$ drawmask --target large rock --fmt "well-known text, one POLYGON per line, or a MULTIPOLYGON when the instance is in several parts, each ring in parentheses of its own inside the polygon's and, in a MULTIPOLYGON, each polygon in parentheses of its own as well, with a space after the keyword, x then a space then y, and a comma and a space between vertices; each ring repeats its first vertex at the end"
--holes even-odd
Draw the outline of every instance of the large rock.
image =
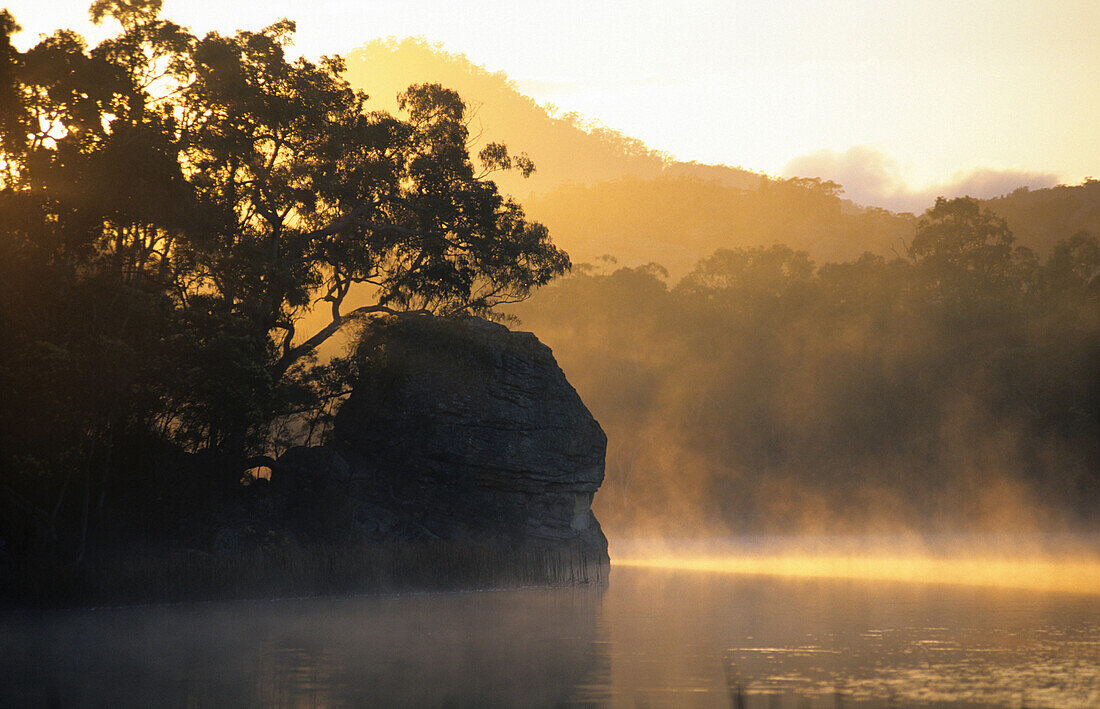
POLYGON ((335 416, 333 441, 323 449, 293 449, 283 456, 272 475, 272 483, 285 490, 339 489, 354 505, 351 515, 367 538, 423 538, 484 540, 522 547, 578 552, 599 563, 607 563, 607 542, 591 509, 592 498, 603 480, 606 436, 556 363, 550 350, 531 335, 477 318, 442 319, 429 316, 401 316, 377 320, 366 334, 359 349, 361 379, 335 416))

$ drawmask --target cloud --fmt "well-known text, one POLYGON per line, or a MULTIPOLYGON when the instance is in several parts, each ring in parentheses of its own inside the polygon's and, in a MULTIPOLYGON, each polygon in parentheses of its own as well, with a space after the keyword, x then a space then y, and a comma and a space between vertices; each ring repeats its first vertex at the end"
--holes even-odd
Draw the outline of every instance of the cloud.
POLYGON ((1058 175, 1050 173, 1015 170, 978 169, 957 173, 948 181, 917 189, 911 188, 903 179, 899 165, 893 157, 877 146, 859 145, 842 152, 827 149, 799 156, 789 161, 782 171, 785 176, 819 177, 835 181, 843 186, 846 197, 859 204, 882 207, 895 211, 919 213, 930 207, 938 196, 950 197, 969 196, 985 199, 1002 195, 1024 186, 1034 189, 1049 187, 1059 183, 1058 175))
POLYGON ((872 146, 861 145, 852 147, 843 153, 827 149, 811 153, 794 158, 784 167, 783 172, 786 176, 820 177, 832 180, 842 185, 847 196, 857 202, 880 205, 883 198, 905 191, 898 163, 886 153, 872 146))
POLYGON ((980 169, 957 175, 949 185, 957 194, 950 196, 968 195, 981 198, 988 198, 1002 195, 1024 186, 1034 189, 1049 187, 1059 183, 1058 177, 1050 173, 1005 170, 980 169))

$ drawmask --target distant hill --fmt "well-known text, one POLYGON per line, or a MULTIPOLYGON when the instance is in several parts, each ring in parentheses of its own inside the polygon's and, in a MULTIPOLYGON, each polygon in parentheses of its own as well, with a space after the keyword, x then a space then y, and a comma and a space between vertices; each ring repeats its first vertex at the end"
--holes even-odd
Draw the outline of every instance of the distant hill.
MULTIPOLYGON (((371 108, 396 111, 396 95, 412 83, 435 82, 456 90, 472 108, 471 132, 477 138, 474 148, 489 141, 505 142, 513 151, 525 151, 537 165, 537 173, 527 180, 508 173, 494 176, 503 191, 519 197, 531 217, 548 225, 556 242, 572 254, 574 262, 589 262, 607 253, 627 266, 658 262, 675 278, 687 272, 695 262, 719 248, 783 243, 807 251, 817 262, 851 260, 868 251, 887 256, 904 254, 915 227, 915 216, 853 204, 813 179, 782 180, 730 166, 680 162, 612 129, 587 124, 576 114, 561 114, 523 94, 503 72, 491 72, 464 57, 417 38, 376 40, 349 53, 347 79, 371 95, 371 108)), ((1100 182, 1093 180, 1082 185, 1029 191, 1026 187, 984 203, 1007 220, 1019 242, 1046 256, 1054 243, 1083 229, 1100 236, 1100 182)))
POLYGON ((536 195, 524 203, 530 216, 550 226, 554 239, 579 262, 590 261, 603 254, 613 255, 625 266, 655 261, 668 269, 674 280, 717 249, 783 243, 795 249, 807 251, 817 262, 851 260, 868 251, 887 255, 904 252, 914 231, 913 217, 880 210, 857 208, 826 189, 814 188, 813 183, 759 179, 756 189, 746 190, 687 176, 665 176, 651 179, 632 177, 589 185, 566 185, 546 195, 536 195))
POLYGON ((375 40, 348 54, 347 80, 370 94, 372 108, 395 111, 397 94, 413 83, 439 83, 458 92, 474 111, 470 128, 481 144, 491 141, 504 142, 515 152, 526 152, 536 164, 537 172, 527 180, 511 175, 497 175, 497 181, 504 191, 521 198, 533 193, 546 192, 566 183, 593 183, 627 176, 654 177, 667 174, 706 177, 733 186, 748 187, 757 185, 761 175, 736 168, 671 161, 666 155, 649 149, 640 141, 604 127, 586 124, 577 114, 560 114, 523 94, 503 72, 490 72, 461 55, 446 51, 419 38, 375 40))
MULTIPOLYGON (((885 256, 904 255, 915 230, 916 216, 872 208, 859 207, 835 195, 815 191, 813 182, 783 181, 758 177, 757 189, 740 189, 717 182, 667 174, 654 178, 627 177, 588 185, 568 184, 546 194, 534 195, 524 202, 528 215, 548 225, 555 239, 578 262, 590 261, 604 254, 614 255, 624 266, 656 262, 666 267, 675 279, 718 248, 745 247, 781 243, 807 252, 818 262, 851 260, 868 251, 885 256)), ((1045 259, 1055 243, 1083 230, 1100 237, 1100 181, 1093 180, 1081 185, 1032 190, 1024 188, 982 203, 1006 219, 1019 245, 1028 246, 1045 259)))
POLYGON ((1081 185, 1071 186, 1061 185, 1047 189, 1033 190, 1021 188, 1001 197, 983 201, 990 209, 1005 219, 1016 237, 1018 243, 1034 249, 1045 257, 1057 241, 1067 238, 1080 231, 1086 231, 1100 239, 1100 180, 1090 179, 1081 185))

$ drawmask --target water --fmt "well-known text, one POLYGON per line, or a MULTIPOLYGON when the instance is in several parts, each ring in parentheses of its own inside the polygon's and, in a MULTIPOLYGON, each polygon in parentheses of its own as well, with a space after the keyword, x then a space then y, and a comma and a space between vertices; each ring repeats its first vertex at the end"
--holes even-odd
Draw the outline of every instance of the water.
POLYGON ((614 567, 608 587, 224 603, 0 615, 0 706, 560 706, 564 705, 713 707, 956 706, 1100 707, 1100 595, 859 580, 754 576, 668 569, 614 567))

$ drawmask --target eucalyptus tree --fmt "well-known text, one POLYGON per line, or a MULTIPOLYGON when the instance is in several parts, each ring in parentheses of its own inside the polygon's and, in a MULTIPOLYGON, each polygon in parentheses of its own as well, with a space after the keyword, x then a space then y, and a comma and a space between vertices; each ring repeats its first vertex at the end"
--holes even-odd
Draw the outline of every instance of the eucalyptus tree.
MULTIPOLYGON (((503 197, 470 160, 464 103, 455 93, 436 85, 412 86, 399 100, 406 119, 364 110, 367 98, 340 78, 344 65, 339 58, 287 61, 284 50, 294 26, 285 20, 259 32, 240 32, 231 37, 212 34, 195 42, 190 55, 193 80, 181 91, 180 155, 198 201, 207 211, 207 223, 180 246, 195 279, 189 303, 200 309, 202 317, 231 317, 237 345, 252 351, 239 359, 252 369, 232 372, 234 389, 247 383, 248 396, 230 397, 260 410, 261 419, 278 406, 264 397, 284 398, 300 409, 317 392, 302 391, 315 349, 351 322, 373 313, 415 309, 439 313, 485 312, 502 303, 515 302, 569 267, 568 257, 552 245, 545 227, 527 221, 519 204, 503 197), (311 332, 301 332, 304 315, 319 304, 327 311, 326 321, 311 332)), ((484 170, 508 168, 514 160, 501 145, 488 145, 481 153, 484 170)), ((247 416, 229 406, 223 430, 247 416)), ((213 426, 213 415, 205 411, 198 419, 213 426)), ((213 380, 216 395, 228 391, 213 380)))
POLYGON ((277 421, 317 410, 346 386, 348 371, 342 362, 318 364, 316 348, 353 324, 381 312, 490 313, 495 306, 520 300, 570 267, 568 256, 552 244, 545 227, 527 220, 519 204, 500 194, 490 175, 504 169, 534 170, 529 161, 494 143, 472 158, 465 105, 456 93, 434 84, 412 86, 401 96, 401 116, 367 110, 368 97, 344 81, 342 58, 292 59, 287 52, 295 25, 286 19, 258 31, 198 36, 160 16, 161 0, 97 0, 91 7, 92 20, 118 23, 115 35, 93 47, 71 30, 59 30, 23 53, 13 47, 16 17, 0 11, 0 379, 9 393, 0 409, 0 455, 8 472, 4 494, 49 528, 83 475, 83 510, 101 503, 120 440, 137 435, 213 452, 231 479, 252 455, 269 451, 277 421), (32 499, 34 485, 51 491, 48 499, 32 499))
POLYGON ((1034 287, 1039 267, 1038 256, 1028 247, 1015 245, 1015 238, 1005 220, 984 207, 975 199, 968 197, 949 199, 939 197, 932 208, 926 211, 919 221, 909 252, 932 300, 961 312, 974 313, 1001 309, 1034 287))

